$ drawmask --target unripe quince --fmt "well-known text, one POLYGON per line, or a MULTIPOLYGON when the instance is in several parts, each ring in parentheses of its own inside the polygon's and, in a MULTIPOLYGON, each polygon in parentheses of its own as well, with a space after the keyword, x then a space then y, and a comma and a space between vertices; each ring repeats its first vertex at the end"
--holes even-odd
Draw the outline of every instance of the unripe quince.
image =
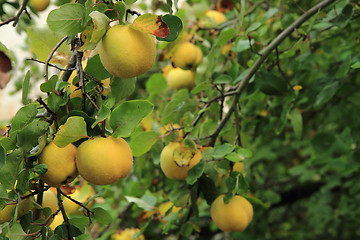
POLYGON ((144 33, 134 29, 128 25, 116 25, 109 29, 99 44, 99 55, 103 65, 108 72, 115 76, 125 78, 131 78, 146 73, 154 65, 156 54, 156 50, 155 43, 151 35, 144 33))
POLYGON ((170 90, 186 88, 190 90, 195 86, 195 75, 193 71, 189 70, 184 70, 180 68, 173 68, 168 72, 166 80, 168 86, 170 90))
POLYGON ((89 139, 79 145, 76 158, 76 163, 80 176, 81 176, 90 183, 97 185, 103 185, 112 184, 122 178, 125 178, 131 171, 133 164, 133 157, 132 152, 128 144, 124 139, 120 138, 109 137, 105 138, 101 137, 96 137, 93 139, 89 139))
MULTIPOLYGON (((18 219, 25 215, 26 214, 31 210, 32 210, 34 206, 32 202, 32 197, 28 198, 27 198, 21 201, 17 209, 17 215, 18 219)), ((11 204, 13 205, 9 205, 5 206, 1 211, 0 209, 0 224, 7 222, 10 222, 12 218, 12 213, 16 206, 15 204, 11 204)))
POLYGON ((62 148, 60 148, 53 143, 55 142, 50 142, 42 151, 38 158, 40 164, 46 164, 48 168, 47 172, 40 178, 51 187, 59 187, 63 184, 66 184, 71 182, 78 176, 78 172, 76 168, 75 161, 76 154, 77 150, 74 145, 70 144, 62 148))
POLYGON ((45 10, 49 5, 50 4, 50 0, 29 0, 29 4, 38 12, 45 10))
POLYGON ((197 46, 189 42, 186 42, 179 44, 175 49, 172 55, 172 60, 175 66, 181 68, 185 70, 194 69, 201 63, 203 55, 201 49, 197 46))
POLYGON ((211 205, 211 217, 214 222, 222 231, 227 232, 235 231, 240 232, 244 230, 248 225, 251 221, 253 216, 253 208, 251 204, 248 200, 241 196, 236 195, 231 198, 228 204, 224 204, 224 195, 219 195, 211 205))
POLYGON ((49 226, 52 230, 55 230, 57 226, 61 225, 62 224, 64 220, 62 215, 63 214, 59 213, 56 215, 55 216, 53 220, 49 226))
POLYGON ((136 238, 134 238, 134 235, 138 232, 140 232, 140 229, 134 228, 127 228, 125 229, 119 233, 116 233, 111 236, 111 240, 143 240, 145 239, 143 235, 141 235, 136 238))
POLYGON ((227 20, 225 15, 222 13, 218 11, 214 10, 210 10, 205 13, 206 18, 200 20, 199 25, 202 27, 214 27, 218 25, 219 25, 227 20))
POLYGON ((170 143, 162 150, 160 158, 160 165, 163 172, 168 178, 172 179, 183 180, 187 177, 188 171, 198 163, 199 163, 202 157, 201 151, 197 150, 195 154, 191 154, 193 153, 188 149, 184 148, 181 143, 177 142, 170 143))
POLYGON ((45 208, 47 207, 51 209, 52 213, 55 213, 58 209, 59 208, 58 203, 57 197, 55 193, 51 190, 48 190, 44 192, 43 195, 42 207, 45 208))

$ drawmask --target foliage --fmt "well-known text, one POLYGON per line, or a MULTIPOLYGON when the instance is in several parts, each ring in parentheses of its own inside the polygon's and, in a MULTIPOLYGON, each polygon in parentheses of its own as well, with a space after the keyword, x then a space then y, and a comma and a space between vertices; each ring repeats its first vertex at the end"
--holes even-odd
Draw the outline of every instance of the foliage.
MULTIPOLYGON (((147 239, 359 239, 359 209, 360 129, 359 125, 360 97, 360 7, 358 2, 353 0, 296 1, 190 0, 180 4, 176 1, 153 1, 149 6, 142 0, 108 1, 79 0, 75 3, 64 0, 59 0, 48 16, 46 26, 36 25, 28 16, 36 17, 36 11, 27 7, 25 1, 20 2, 0 1, 0 26, 13 23, 19 33, 27 34, 29 41, 23 44, 33 52, 25 64, 22 81, 17 84, 24 105, 11 120, 0 141, 0 208, 10 203, 18 205, 21 199, 36 195, 37 206, 16 222, 16 211, 12 212, 13 220, 0 226, 0 239, 110 239, 112 234, 127 228, 140 228, 136 236, 142 235, 147 239), (129 176, 112 185, 94 187, 96 191, 95 203, 81 215, 64 215, 64 223, 53 230, 48 226, 54 215, 48 213, 43 219, 39 213, 43 191, 48 190, 39 177, 47 171, 46 166, 38 164, 37 157, 47 143, 54 139, 56 144, 63 146, 72 143, 78 147, 85 139, 99 136, 123 136, 133 149, 134 165, 129 176), (150 71, 135 78, 125 79, 111 76, 102 65, 95 48, 113 21, 130 24, 136 29, 157 36, 157 60, 150 71), (192 42, 202 50, 203 58, 195 73, 196 86, 192 89, 169 90, 163 68, 171 63, 172 50, 181 42, 192 42), (254 219, 243 232, 224 233, 215 226, 210 217, 210 204, 221 194, 225 194, 225 203, 235 194, 242 195, 254 206, 254 219), (190 149, 200 149, 203 155, 200 163, 190 170, 186 180, 173 180, 166 177, 160 167, 160 155, 163 148, 173 141, 183 142, 190 149), (224 12, 227 20, 219 25, 202 27, 198 24, 209 8, 224 12), (169 201, 181 209, 175 212, 170 209, 163 216, 159 211, 159 205, 169 201), (41 93, 37 99, 30 99, 29 91, 39 80, 41 93), (244 172, 230 171, 235 162, 244 162, 244 172), (81 90, 81 97, 71 97, 71 83, 81 90), (111 92, 107 94, 101 81, 110 77, 111 92), (77 74, 70 84, 69 77, 74 70, 77 74)), ((0 64, 9 59, 14 64, 13 49, 8 49, 0 43, 0 64)), ((58 201, 66 190, 58 188, 58 201)), ((4 72, 0 65, 0 86, 4 72)), ((59 209, 64 213, 62 205, 59 200, 59 209)), ((84 180, 77 179, 75 186, 84 180)))

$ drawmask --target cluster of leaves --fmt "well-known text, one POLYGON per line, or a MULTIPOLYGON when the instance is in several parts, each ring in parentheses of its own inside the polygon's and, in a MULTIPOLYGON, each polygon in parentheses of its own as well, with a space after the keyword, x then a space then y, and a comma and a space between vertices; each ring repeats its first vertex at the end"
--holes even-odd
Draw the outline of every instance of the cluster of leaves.
MULTIPOLYGON (((31 189, 38 192, 39 175, 43 174, 47 167, 37 164, 37 156, 48 141, 54 139, 59 146, 71 143, 78 145, 84 140, 84 136, 111 135, 124 137, 129 142, 135 158, 133 171, 128 177, 111 186, 97 187, 98 196, 104 199, 93 206, 96 210, 89 223, 88 216, 70 216, 71 232, 79 239, 107 239, 119 228, 136 227, 149 239, 162 239, 165 234, 169 237, 207 239, 215 238, 310 239, 314 238, 353 239, 358 237, 359 211, 356 206, 359 200, 359 135, 358 113, 360 109, 360 56, 359 43, 360 11, 356 1, 322 1, 323 6, 311 11, 315 1, 290 2, 285 4, 281 1, 220 1, 213 7, 209 1, 189 1, 173 13, 173 7, 177 2, 153 3, 151 9, 142 2, 138 5, 144 14, 132 21, 136 28, 157 35, 159 57, 152 70, 136 79, 123 79, 112 77, 103 67, 98 55, 87 56, 106 31, 108 22, 115 19, 125 23, 135 1, 101 2, 88 0, 70 4, 62 4, 48 15, 47 26, 31 25, 26 30, 34 59, 44 63, 45 77, 40 87, 44 95, 35 100, 29 98, 30 85, 37 79, 27 72, 22 83, 22 107, 11 121, 11 128, 0 141, 0 187, 1 199, 16 199, 13 189, 22 196, 31 189), (170 91, 161 70, 170 63, 171 50, 182 41, 191 41, 201 48, 204 58, 196 70, 196 87, 190 91, 186 90, 170 91), (218 230, 210 218, 209 206, 220 193, 227 194, 227 200, 234 194, 241 194, 250 200, 255 209, 254 220, 244 232, 225 234, 218 230), (160 168, 160 153, 164 146, 180 136, 182 130, 188 145, 209 146, 203 150, 203 158, 189 173, 185 181, 172 180, 165 177, 160 168), (218 26, 206 28, 196 24, 211 7, 225 12, 228 21, 218 26), (157 214, 145 218, 147 212, 156 211, 161 203, 169 201, 181 209, 177 212, 168 211, 165 216, 157 214), (71 98, 68 79, 72 71, 78 72, 73 83, 81 89, 82 98, 71 98), (168 12, 161 18, 168 28, 155 28, 156 15, 145 13, 159 9, 168 12), (228 174, 235 162, 244 162, 246 175, 235 171, 228 174), (101 80, 111 77, 111 92, 105 97, 101 80), (50 76, 48 67, 60 66, 63 73, 50 76), (171 127, 165 134, 160 132, 162 126, 179 124, 181 129, 171 127), (88 58, 85 69, 81 63, 84 58, 88 58), (150 130, 144 126, 145 120, 151 124, 150 130)), ((40 231, 42 235, 54 239, 69 237, 65 225, 58 226, 54 233, 45 227, 31 224, 33 218, 30 211, 18 224, 15 220, 2 226, 3 233, 16 238, 40 231)))

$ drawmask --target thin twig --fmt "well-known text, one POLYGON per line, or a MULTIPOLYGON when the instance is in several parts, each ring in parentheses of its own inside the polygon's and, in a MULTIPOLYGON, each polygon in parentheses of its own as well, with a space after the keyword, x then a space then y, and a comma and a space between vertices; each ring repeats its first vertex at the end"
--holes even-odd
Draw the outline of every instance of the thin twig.
POLYGON ((248 83, 258 70, 263 63, 274 49, 287 37, 297 28, 298 28, 311 17, 315 14, 321 9, 326 7, 336 1, 334 0, 324 0, 310 9, 302 15, 275 38, 262 52, 262 56, 258 58, 247 74, 241 82, 237 85, 236 94, 233 102, 229 110, 223 119, 222 119, 212 135, 211 134, 211 139, 208 145, 213 147, 220 132, 230 118, 235 109, 236 106, 241 94, 245 89, 248 83))
POLYGON ((48 81, 48 69, 49 63, 53 56, 56 50, 60 47, 62 43, 66 41, 68 38, 68 36, 66 36, 58 42, 52 50, 49 55, 45 62, 45 73, 44 78, 45 76, 45 81, 48 81))
POLYGON ((60 189, 60 192, 62 195, 70 200, 81 207, 87 211, 87 214, 85 215, 89 216, 90 214, 94 214, 94 212, 89 209, 82 203, 74 199, 67 195, 63 192, 60 189))
POLYGON ((100 109, 96 103, 91 97, 88 93, 85 92, 86 99, 87 97, 93 106, 94 106, 97 111, 101 110, 100 109))
POLYGON ((37 98, 36 101, 38 101, 46 110, 48 112, 51 114, 52 118, 54 121, 55 130, 56 129, 58 129, 58 126, 56 114, 52 111, 42 99, 41 97, 37 98))
POLYGON ((14 28, 17 24, 20 18, 20 17, 24 11, 25 11, 25 12, 29 18, 30 19, 31 19, 30 14, 27 12, 26 7, 29 0, 24 0, 21 6, 21 7, 18 12, 15 16, 8 19, 1 23, 0 22, 0 27, 4 25, 11 23, 9 22, 14 22, 13 24, 14 28))
MULTIPOLYGON (((61 68, 53 64, 49 63, 48 62, 48 66, 53 67, 61 71, 71 71, 75 70, 74 66, 73 68, 61 68)), ((27 59, 25 60, 32 61, 44 64, 46 63, 43 61, 37 60, 39 59, 29 58, 31 59, 27 59)))

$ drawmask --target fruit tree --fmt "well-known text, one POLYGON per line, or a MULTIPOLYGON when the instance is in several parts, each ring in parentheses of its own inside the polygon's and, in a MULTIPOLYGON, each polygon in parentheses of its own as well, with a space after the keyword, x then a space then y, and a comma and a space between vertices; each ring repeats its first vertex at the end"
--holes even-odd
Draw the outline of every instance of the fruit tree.
POLYGON ((0 93, 5 90, 16 96, 21 104, 14 115, 0 109, 0 171, 0 239, 74 239, 78 240, 99 239, 183 239, 359 239, 360 165, 360 5, 358 0, 267 0, 160 0, 156 1, 128 0, 1 0, 0 5, 0 93), (8 33, 17 34, 16 46, 8 33))

